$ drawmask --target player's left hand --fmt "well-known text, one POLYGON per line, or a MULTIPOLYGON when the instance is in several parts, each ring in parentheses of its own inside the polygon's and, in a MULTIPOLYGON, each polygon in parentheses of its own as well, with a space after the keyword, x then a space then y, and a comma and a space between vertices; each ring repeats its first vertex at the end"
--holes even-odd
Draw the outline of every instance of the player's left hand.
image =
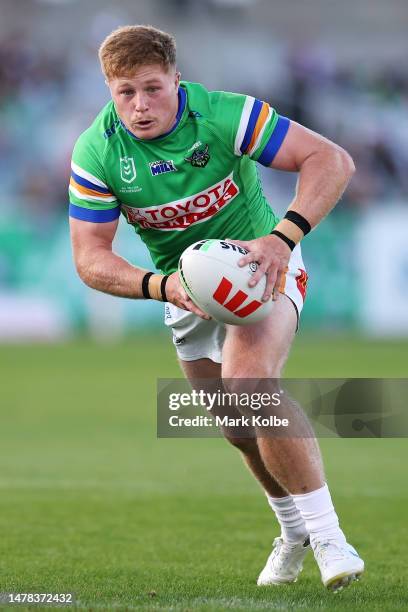
POLYGON ((203 311, 193 302, 184 289, 181 283, 178 271, 170 274, 166 285, 166 293, 167 301, 177 306, 178 307, 191 312, 205 320, 210 320, 211 318, 208 314, 203 311))
POLYGON ((290 248, 278 236, 273 235, 269 235, 248 241, 243 241, 232 239, 226 239, 248 250, 248 254, 243 256, 237 264, 242 267, 252 262, 258 263, 258 268, 248 283, 249 287, 255 287, 265 273, 267 277, 265 291, 261 299, 265 302, 271 298, 276 301, 279 295, 279 288, 282 282, 282 277, 286 273, 291 252, 290 248))

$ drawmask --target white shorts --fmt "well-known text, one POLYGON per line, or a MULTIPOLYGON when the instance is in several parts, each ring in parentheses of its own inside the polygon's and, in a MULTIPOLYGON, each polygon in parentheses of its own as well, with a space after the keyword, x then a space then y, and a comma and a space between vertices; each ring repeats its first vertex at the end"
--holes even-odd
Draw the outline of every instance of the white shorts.
MULTIPOLYGON (((179 358, 186 361, 192 361, 204 358, 208 358, 217 363, 222 363, 222 351, 226 330, 224 324, 213 320, 205 320, 190 312, 179 308, 170 303, 165 303, 165 325, 172 328, 174 344, 179 358)), ((293 251, 288 264, 288 269, 285 275, 280 291, 289 297, 296 308, 298 319, 302 310, 306 292, 307 276, 302 258, 300 246, 298 244, 293 251)))

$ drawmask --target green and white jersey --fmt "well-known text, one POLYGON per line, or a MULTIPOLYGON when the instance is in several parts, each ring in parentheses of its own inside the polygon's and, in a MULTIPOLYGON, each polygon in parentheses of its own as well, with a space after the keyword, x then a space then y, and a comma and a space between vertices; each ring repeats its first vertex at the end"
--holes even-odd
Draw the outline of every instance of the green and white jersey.
POLYGON ((182 82, 179 91, 179 107, 175 125, 170 132, 152 140, 140 140, 128 131, 117 115, 113 101, 107 104, 90 127, 79 138, 73 151, 70 187, 70 215, 78 219, 98 223, 116 220, 121 212, 145 243, 157 268, 167 274, 177 270, 178 259, 185 248, 196 241, 209 238, 249 240, 269 234, 278 221, 263 194, 255 162, 269 166, 285 138, 289 125, 289 119, 280 116, 268 104, 250 96, 218 91, 208 91, 201 84, 182 82))

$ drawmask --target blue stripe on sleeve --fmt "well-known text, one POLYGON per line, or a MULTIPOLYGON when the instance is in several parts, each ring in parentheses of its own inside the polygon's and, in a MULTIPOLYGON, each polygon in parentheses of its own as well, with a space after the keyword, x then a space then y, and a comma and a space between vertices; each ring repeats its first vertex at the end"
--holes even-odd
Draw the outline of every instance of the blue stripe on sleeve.
POLYGON ((281 116, 279 117, 274 130, 261 155, 259 157, 257 161, 265 166, 269 166, 273 160, 279 149, 286 135, 289 128, 290 122, 288 118, 281 116))
POLYGON ((244 138, 240 148, 241 152, 244 154, 249 145, 260 113, 262 108, 263 103, 259 100, 255 99, 251 112, 248 123, 244 138))
POLYGON ((110 209, 101 210, 89 209, 78 206, 74 204, 70 203, 69 208, 69 216, 80 220, 92 222, 97 223, 103 223, 112 221, 117 219, 120 215, 120 206, 110 209))
POLYGON ((77 174, 72 170, 71 171, 71 175, 77 183, 85 187, 104 194, 110 194, 111 192, 107 189, 99 186, 85 179, 77 174))

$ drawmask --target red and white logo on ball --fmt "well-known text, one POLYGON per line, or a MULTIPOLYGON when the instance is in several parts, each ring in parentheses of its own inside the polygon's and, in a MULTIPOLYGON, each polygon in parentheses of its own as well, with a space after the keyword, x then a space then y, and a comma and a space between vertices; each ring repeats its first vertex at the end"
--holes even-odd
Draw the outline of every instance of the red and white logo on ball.
POLYGON ((215 301, 240 318, 244 318, 250 315, 258 309, 263 303, 257 300, 253 300, 246 305, 240 308, 245 301, 250 296, 240 289, 228 300, 230 294, 233 287, 232 283, 227 278, 223 277, 217 288, 213 294, 215 301))

